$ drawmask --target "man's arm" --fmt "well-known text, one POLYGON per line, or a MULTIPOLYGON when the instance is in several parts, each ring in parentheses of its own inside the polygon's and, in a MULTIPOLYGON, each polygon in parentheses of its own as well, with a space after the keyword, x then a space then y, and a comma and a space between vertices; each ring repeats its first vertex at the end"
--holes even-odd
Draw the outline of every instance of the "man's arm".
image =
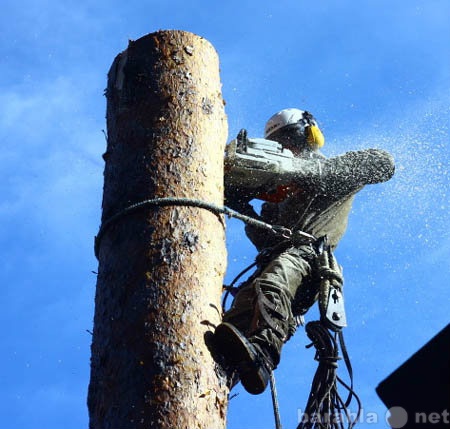
MULTIPOLYGON (((338 196, 342 196, 347 195, 368 184, 373 184, 383 182, 388 180, 393 176, 395 169, 393 157, 386 151, 378 149, 368 149, 364 150, 348 152, 343 155, 323 160, 317 159, 308 159, 296 158, 295 163, 295 168, 296 172, 291 176, 293 181, 301 185, 312 187, 325 194, 329 193, 338 196)), ((279 180, 286 180, 286 177, 280 177, 279 180)))
POLYGON ((393 176, 395 169, 393 157, 386 151, 379 149, 367 149, 358 151, 351 151, 339 156, 331 158, 294 158, 292 168, 288 171, 264 171, 260 170, 242 175, 241 169, 239 178, 230 171, 225 176, 225 204, 235 210, 253 217, 258 217, 249 202, 262 193, 275 189, 280 185, 286 185, 294 182, 304 189, 312 189, 321 194, 331 194, 338 198, 352 193, 366 185, 387 181, 393 176), (266 183, 262 186, 260 182, 263 173, 267 175, 266 183))

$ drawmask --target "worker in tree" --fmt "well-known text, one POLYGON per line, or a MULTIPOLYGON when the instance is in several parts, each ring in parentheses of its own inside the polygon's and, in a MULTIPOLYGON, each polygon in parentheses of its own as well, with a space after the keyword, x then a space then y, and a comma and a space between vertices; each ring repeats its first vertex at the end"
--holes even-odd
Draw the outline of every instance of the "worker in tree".
POLYGON ((223 357, 225 364, 237 373, 245 389, 252 394, 262 393, 266 388, 271 371, 278 365, 283 344, 292 336, 296 329, 298 317, 306 313, 317 299, 321 273, 318 266, 320 247, 326 239, 329 249, 334 250, 345 231, 349 214, 354 197, 365 185, 388 181, 394 175, 394 160, 388 153, 379 149, 353 151, 328 159, 318 151, 324 145, 324 138, 315 119, 309 112, 296 109, 285 109, 271 117, 265 126, 265 139, 247 140, 245 129, 241 131, 237 139, 239 158, 226 157, 225 192, 226 205, 235 210, 273 225, 282 225, 293 232, 290 239, 253 226, 246 225, 246 233, 260 253, 257 258, 258 266, 256 273, 241 285, 229 310, 225 312, 222 323, 215 330, 214 338, 219 354, 223 357), (284 168, 282 162, 275 168, 264 168, 264 160, 254 154, 272 154, 278 151, 280 160, 290 160, 289 168, 284 168), (264 200, 259 216, 255 211, 250 202, 254 199, 264 200), (257 162, 262 163, 263 167, 254 168, 257 162))

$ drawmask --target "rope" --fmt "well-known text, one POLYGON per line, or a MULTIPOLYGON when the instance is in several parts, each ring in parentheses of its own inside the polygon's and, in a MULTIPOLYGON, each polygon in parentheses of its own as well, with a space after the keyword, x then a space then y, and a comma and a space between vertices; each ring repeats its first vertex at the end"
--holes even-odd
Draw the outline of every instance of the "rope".
POLYGON ((274 414, 275 422, 275 428, 278 429, 282 429, 281 420, 280 416, 278 400, 276 386, 275 377, 273 371, 270 371, 270 382, 272 401, 274 414))
MULTIPOLYGON (((313 382, 311 391, 304 415, 306 421, 301 422, 296 429, 343 429, 342 416, 343 411, 348 422, 348 429, 353 428, 357 421, 361 410, 360 400, 353 390, 353 381, 352 370, 341 331, 339 334, 340 343, 351 382, 349 386, 336 375, 337 363, 339 359, 337 341, 320 322, 310 322, 305 327, 307 334, 313 343, 307 347, 316 346, 316 359, 319 363, 313 382), (356 418, 352 419, 347 409, 353 397, 358 402, 358 412, 356 418), (347 399, 344 403, 337 390, 338 382, 350 392, 347 399)), ((298 230, 293 231, 282 226, 272 225, 257 219, 242 214, 226 206, 220 206, 197 199, 174 197, 166 197, 145 200, 131 205, 125 208, 104 221, 101 225, 94 244, 95 255, 98 259, 100 243, 107 229, 116 222, 127 215, 145 208, 154 207, 183 206, 201 208, 216 214, 238 219, 249 225, 269 231, 284 238, 301 243, 305 240, 312 244, 317 244, 316 238, 311 235, 298 230)), ((271 370, 270 381, 276 429, 282 429, 274 374, 271 370)), ((230 286, 225 288, 227 292, 224 297, 223 306, 225 306, 226 297, 231 292, 236 281, 246 272, 258 263, 255 262, 237 276, 230 286)), ((341 275, 333 270, 328 270, 321 273, 331 280, 342 281, 341 275)))
POLYGON ((229 285, 224 285, 223 289, 226 291, 222 300, 222 308, 225 313, 227 300, 230 294, 234 297, 237 293, 237 292, 242 285, 238 286, 235 286, 236 282, 246 273, 251 269, 257 265, 257 261, 254 262, 248 266, 237 275, 229 285))
MULTIPOLYGON (((313 342, 308 347, 316 347, 316 354, 315 358, 319 363, 316 373, 314 377, 311 390, 304 413, 297 429, 344 429, 344 422, 347 422, 347 428, 350 429, 354 427, 359 417, 361 410, 361 403, 358 397, 353 390, 353 381, 349 387, 336 373, 338 366, 337 362, 341 359, 338 355, 338 345, 336 339, 320 321, 315 321, 307 324, 305 328, 308 336, 313 342), (348 408, 353 397, 357 402, 358 412, 353 419, 348 408), (346 401, 344 402, 338 391, 338 383, 350 392, 346 401)), ((341 348, 346 349, 343 342, 342 333, 340 333, 341 348)), ((351 380, 352 376, 351 366, 349 370, 351 380)), ((348 356, 344 358, 347 362, 348 356)), ((346 354, 346 350, 342 352, 346 354)))
POLYGON ((242 214, 226 206, 219 206, 215 204, 196 199, 175 197, 166 197, 162 198, 158 198, 145 200, 131 205, 120 211, 103 222, 95 239, 94 249, 96 258, 98 258, 100 242, 106 230, 114 223, 125 216, 144 208, 153 207, 182 206, 195 207, 207 210, 217 215, 223 214, 229 217, 238 219, 249 225, 264 229, 286 238, 290 238, 292 234, 291 230, 282 226, 272 225, 262 221, 242 214))

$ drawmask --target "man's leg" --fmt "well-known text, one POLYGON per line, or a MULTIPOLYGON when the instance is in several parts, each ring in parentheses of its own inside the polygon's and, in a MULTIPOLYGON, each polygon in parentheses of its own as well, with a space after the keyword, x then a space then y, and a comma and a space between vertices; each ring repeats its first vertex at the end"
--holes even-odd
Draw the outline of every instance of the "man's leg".
POLYGON ((237 368, 243 385, 251 393, 260 393, 265 389, 269 372, 278 365, 282 346, 295 330, 295 320, 292 313, 292 302, 297 290, 305 277, 311 275, 311 266, 310 261, 315 254, 309 246, 303 246, 299 248, 290 248, 271 261, 261 274, 250 284, 238 292, 230 310, 225 313, 222 324, 218 326, 215 337, 220 351, 231 365, 237 368))

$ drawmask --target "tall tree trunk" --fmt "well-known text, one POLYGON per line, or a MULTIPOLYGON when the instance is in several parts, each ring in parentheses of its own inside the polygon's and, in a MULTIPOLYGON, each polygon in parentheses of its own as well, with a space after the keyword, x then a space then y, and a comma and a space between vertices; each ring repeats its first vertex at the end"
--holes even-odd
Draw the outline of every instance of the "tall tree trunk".
MULTIPOLYGON (((225 427, 228 388, 207 347, 207 339, 220 320, 220 299, 226 260, 223 218, 203 209, 186 207, 148 207, 131 212, 109 224, 100 237, 98 245, 99 271, 97 284, 88 403, 91 429, 163 429, 219 429, 225 427)), ((108 144, 105 156, 104 188, 102 221, 104 222, 130 205, 148 199, 173 196, 196 199, 223 205, 223 151, 227 136, 227 126, 222 97, 217 53, 205 39, 183 31, 159 31, 129 43, 128 49, 117 56, 108 74, 107 101, 108 144)))

